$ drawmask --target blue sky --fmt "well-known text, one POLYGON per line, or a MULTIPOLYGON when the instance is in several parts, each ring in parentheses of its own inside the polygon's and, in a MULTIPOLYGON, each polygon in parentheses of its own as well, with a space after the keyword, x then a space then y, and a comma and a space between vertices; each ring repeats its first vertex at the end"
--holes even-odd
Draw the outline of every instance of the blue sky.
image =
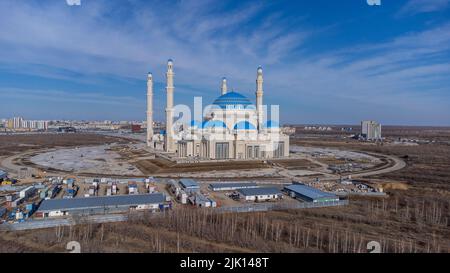
POLYGON ((279 104, 282 122, 297 123, 357 124, 363 119, 374 119, 386 124, 423 125, 450 125, 450 0, 381 0, 381 6, 368 6, 366 0, 264 1, 199 1, 81 0, 81 6, 68 6, 65 0, 1 0, 0 8, 0 117, 22 116, 29 119, 141 120, 145 118, 146 72, 152 71, 155 81, 155 119, 163 119, 165 102, 164 75, 167 59, 172 58, 175 64, 175 102, 192 105, 194 96, 202 96, 205 104, 213 101, 220 93, 220 83, 223 76, 228 78, 229 88, 239 92, 254 100, 256 69, 261 64, 264 70, 265 104, 279 104))

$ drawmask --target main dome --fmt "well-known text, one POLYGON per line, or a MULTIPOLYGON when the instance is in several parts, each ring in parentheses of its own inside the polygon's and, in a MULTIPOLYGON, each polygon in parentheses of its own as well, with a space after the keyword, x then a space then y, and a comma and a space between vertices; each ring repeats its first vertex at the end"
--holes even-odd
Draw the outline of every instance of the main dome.
POLYGON ((228 108, 230 107, 235 108, 236 106, 245 107, 252 105, 252 104, 248 98, 241 94, 236 92, 229 92, 223 95, 222 95, 216 99, 213 103, 213 105, 217 105, 221 107, 222 108, 228 108))

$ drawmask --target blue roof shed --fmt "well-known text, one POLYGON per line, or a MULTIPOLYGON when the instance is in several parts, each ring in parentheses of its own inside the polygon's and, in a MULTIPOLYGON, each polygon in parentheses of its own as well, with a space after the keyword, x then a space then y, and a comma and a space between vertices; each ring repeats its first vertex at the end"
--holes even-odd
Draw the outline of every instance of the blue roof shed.
POLYGON ((336 195, 322 191, 318 189, 306 185, 300 184, 295 184, 287 186, 284 189, 290 193, 292 197, 295 197, 303 200, 309 202, 324 202, 337 201, 340 199, 336 195))
POLYGON ((200 189, 200 187, 198 183, 192 179, 180 179, 180 183, 183 188, 188 189, 200 189))
POLYGON ((37 211, 43 212, 58 211, 78 211, 96 209, 101 209, 125 207, 135 206, 149 204, 159 204, 165 202, 165 195, 160 193, 153 194, 129 195, 104 196, 82 198, 60 199, 54 199, 44 200, 37 211))

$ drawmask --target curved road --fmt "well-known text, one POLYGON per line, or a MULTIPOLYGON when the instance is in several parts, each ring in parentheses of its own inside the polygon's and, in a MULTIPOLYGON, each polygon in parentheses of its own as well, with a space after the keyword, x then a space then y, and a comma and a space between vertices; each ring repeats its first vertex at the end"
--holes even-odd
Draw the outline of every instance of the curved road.
POLYGON ((352 177, 363 177, 376 175, 393 172, 402 169, 406 167, 406 163, 401 159, 397 157, 388 155, 380 154, 370 153, 370 155, 382 156, 394 163, 394 165, 390 167, 381 169, 379 170, 370 171, 354 174, 352 174, 352 177))
MULTIPOLYGON (((364 152, 372 156, 384 158, 388 160, 390 165, 393 166, 385 167, 380 169, 363 171, 362 172, 349 174, 352 178, 373 176, 393 172, 402 169, 406 167, 406 163, 401 159, 394 156, 375 153, 364 152)), ((328 169, 328 165, 309 157, 304 157, 309 161, 318 165, 320 165, 321 170, 317 172, 326 176, 320 179, 322 180, 335 180, 340 179, 340 176, 335 174, 331 174, 328 169)), ((276 170, 277 168, 277 173, 282 176, 286 177, 292 180, 297 180, 298 178, 294 176, 289 174, 289 171, 277 164, 273 166, 276 170)))
MULTIPOLYGON (((392 166, 380 169, 363 171, 359 173, 354 173, 350 175, 353 177, 364 177, 378 175, 395 171, 402 169, 406 166, 406 163, 401 159, 397 157, 389 155, 374 153, 364 152, 367 154, 372 156, 384 158, 388 160, 392 166)), ((46 149, 46 150, 27 152, 22 153, 1 159, 0 166, 10 173, 17 173, 22 166, 14 164, 14 160, 28 154, 40 152, 45 152, 54 150, 56 149, 46 149)), ((309 157, 304 158, 316 164, 320 165, 320 169, 319 173, 326 175, 322 180, 332 180, 339 179, 339 175, 331 174, 328 170, 328 165, 320 162, 309 157)), ((287 178, 292 179, 297 177, 290 175, 288 170, 277 164, 276 164, 271 167, 276 169, 278 174, 287 178)), ((52 175, 56 176, 59 174, 51 172, 47 172, 47 175, 52 176, 52 175)))

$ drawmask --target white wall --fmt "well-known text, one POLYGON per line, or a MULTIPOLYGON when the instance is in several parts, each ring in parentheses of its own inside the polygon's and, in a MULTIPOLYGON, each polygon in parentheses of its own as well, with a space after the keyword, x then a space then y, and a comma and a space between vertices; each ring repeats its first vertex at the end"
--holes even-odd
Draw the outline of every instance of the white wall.
POLYGON ((243 198, 247 201, 256 201, 256 199, 261 200, 268 200, 277 198, 277 195, 259 195, 245 196, 241 194, 240 193, 241 198, 243 198))

